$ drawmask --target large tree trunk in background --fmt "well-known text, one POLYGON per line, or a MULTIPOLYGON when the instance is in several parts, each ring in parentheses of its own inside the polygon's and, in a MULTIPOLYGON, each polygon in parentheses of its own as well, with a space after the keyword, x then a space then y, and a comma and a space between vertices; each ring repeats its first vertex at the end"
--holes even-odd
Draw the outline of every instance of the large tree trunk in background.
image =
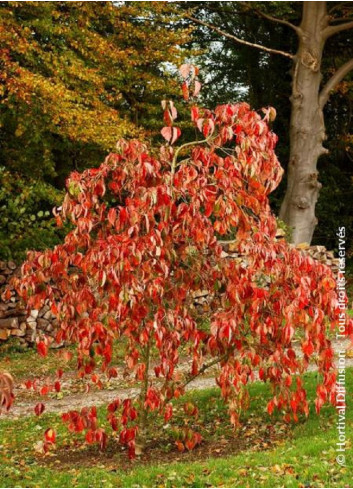
POLYGON ((321 88, 321 68, 323 51, 326 40, 337 33, 353 28, 353 21, 350 16, 333 18, 331 8, 331 18, 327 13, 327 1, 304 1, 301 24, 297 26, 285 19, 275 17, 254 7, 248 2, 238 2, 246 4, 245 11, 253 10, 257 15, 273 22, 284 25, 294 30, 298 36, 299 44, 296 55, 242 39, 219 28, 205 21, 186 14, 187 18, 227 38, 231 39, 236 43, 252 47, 274 55, 281 55, 293 61, 291 106, 290 139, 290 155, 288 169, 288 180, 286 193, 280 211, 280 218, 292 228, 292 241, 296 244, 303 242, 311 242, 317 221, 315 214, 315 208, 321 186, 318 180, 317 164, 319 157, 328 151, 322 146, 325 139, 325 130, 323 110, 331 92, 337 85, 353 68, 353 57, 339 67, 327 82, 325 86, 321 88))
POLYGON ((328 151, 322 145, 325 138, 325 130, 323 112, 319 100, 321 77, 321 61, 325 40, 322 32, 328 25, 326 2, 316 2, 308 1, 303 3, 303 15, 300 27, 303 33, 299 37, 299 47, 294 59, 291 104, 290 141, 290 156, 287 175, 288 181, 286 193, 281 208, 279 217, 292 229, 292 241, 296 244, 303 242, 311 242, 317 221, 315 214, 315 207, 321 185, 318 180, 317 163, 319 157, 328 151))

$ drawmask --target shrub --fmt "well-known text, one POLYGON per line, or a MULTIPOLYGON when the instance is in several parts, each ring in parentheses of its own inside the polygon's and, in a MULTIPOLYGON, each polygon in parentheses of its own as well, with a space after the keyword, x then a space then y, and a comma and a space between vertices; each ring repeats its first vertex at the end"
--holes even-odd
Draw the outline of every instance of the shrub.
POLYGON ((56 205, 62 201, 63 193, 46 183, 32 179, 22 177, 18 174, 10 172, 0 166, 0 259, 13 259, 18 262, 26 257, 26 250, 33 248, 38 250, 53 246, 62 240, 64 236, 63 230, 59 230, 55 225, 55 221, 50 211, 56 205))
MULTIPOLYGON (((338 313, 335 281, 329 269, 282 241, 276 242, 276 220, 269 207, 268 196, 279 183, 283 173, 274 151, 277 139, 267 124, 274 118, 274 109, 266 109, 262 117, 245 103, 218 106, 214 111, 191 106, 191 118, 203 138, 173 147, 181 132, 174 124, 177 114, 173 102, 163 101, 165 126, 161 131, 167 142, 158 152, 135 140, 118 142, 116 152, 109 155, 99 168, 72 173, 67 183, 67 192, 57 222, 69 221, 73 227, 62 244, 43 252, 30 252, 17 290, 31 309, 37 308, 48 298, 62 325, 56 339, 77 342, 79 374, 99 385, 97 358, 101 358, 101 370, 115 377, 118 371, 113 365, 114 347, 118 341, 125 347, 125 373, 133 377, 140 388, 139 397, 113 401, 108 407, 107 420, 133 458, 137 436, 143 439, 149 415, 158 414, 169 420, 173 412, 171 401, 183 394, 187 384, 214 365, 218 365, 216 380, 224 400, 228 403, 231 423, 237 425, 241 411, 248 406, 247 384, 258 374, 260 381, 271 383, 273 394, 267 412, 281 411, 288 421, 309 410, 302 378, 311 358, 315 358, 321 380, 317 388, 316 409, 335 399, 335 378, 333 352, 327 331, 336 326, 338 313), (220 242, 233 237, 231 245, 243 258, 233 260, 224 258, 220 242), (209 311, 196 306, 194 297, 198 290, 209 293, 209 311), (301 343, 302 357, 294 351, 292 341, 296 333, 301 343), (191 361, 187 372, 179 363, 184 355, 191 361)), ((71 431, 85 431, 87 442, 107 443, 104 427, 98 425, 95 407, 63 415, 71 431)), ((185 98, 199 90, 195 67, 184 65, 181 70, 185 98)), ((190 449, 200 442, 200 436, 188 428, 185 436, 177 440, 178 449, 190 449)), ((38 342, 39 354, 46 355, 48 339, 38 342)), ((195 408, 187 406, 186 415, 195 416, 195 408)))

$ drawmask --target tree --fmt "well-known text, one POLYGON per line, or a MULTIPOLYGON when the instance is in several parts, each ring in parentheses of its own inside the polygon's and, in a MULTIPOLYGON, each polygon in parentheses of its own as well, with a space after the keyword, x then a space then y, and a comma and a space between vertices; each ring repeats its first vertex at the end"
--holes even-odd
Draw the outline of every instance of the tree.
MULTIPOLYGON (((1 164, 15 182, 22 178, 24 196, 31 191, 33 181, 48 193, 43 198, 43 208, 27 203, 25 215, 29 217, 48 210, 46 202, 52 202, 54 193, 63 188, 70 171, 84 169, 88 161, 95 167, 114 147, 120 137, 154 137, 158 131, 156 117, 160 110, 160 98, 172 96, 179 89, 164 61, 179 65, 184 55, 183 45, 188 39, 188 29, 175 26, 175 7, 165 2, 0 2, 0 82, 1 164)), ((26 244, 27 249, 40 248, 40 236, 33 241, 33 233, 27 232, 27 220, 20 214, 20 232, 16 234, 17 243, 26 244)), ((8 248, 7 243, 1 240, 0 255, 20 259, 19 249, 8 248)), ((18 228, 17 210, 5 216, 10 219, 3 230, 18 228)), ((43 225, 51 227, 51 219, 43 218, 43 225)), ((43 230, 43 242, 48 243, 43 230)))
MULTIPOLYGON (((338 304, 334 280, 330 269, 276 238, 276 220, 269 207, 268 196, 280 182, 282 171, 274 151, 277 138, 268 127, 275 110, 267 109, 261 117, 244 103, 219 106, 213 111, 192 105, 191 118, 202 139, 185 141, 180 147, 173 146, 182 133, 175 123, 177 112, 172 100, 163 102, 165 127, 161 131, 167 143, 157 150, 135 140, 122 140, 99 168, 73 173, 69 179, 62 210, 57 216, 58 224, 67 218, 73 227, 63 243, 50 250, 30 253, 16 288, 30 309, 37 308, 47 299, 62 324, 56 338, 77 343, 79 376, 100 386, 97 366, 111 377, 118 374, 113 362, 116 340, 124 350, 124 373, 133 377, 141 389, 137 398, 117 399, 108 406, 108 422, 134 457, 136 438, 142 443, 148 420, 155 413, 169 420, 173 412, 172 400, 182 394, 189 383, 212 366, 219 365, 216 380, 228 405, 231 422, 238 425, 240 412, 248 406, 247 385, 258 371, 260 380, 272 384, 273 395, 267 412, 284 411, 286 420, 297 420, 300 413, 308 414, 308 403, 302 377, 314 353, 322 379, 317 388, 316 409, 335 400, 335 377, 332 347, 327 335, 328 324, 333 328, 338 324, 338 304), (244 260, 224 259, 220 240, 226 241, 244 260), (208 291, 210 310, 196 306, 194 297, 201 291, 208 291), (300 337, 303 358, 297 355, 291 343, 295 333, 300 337), (186 372, 180 365, 181 357, 186 354, 192 360, 186 372)), ((99 426, 95 408, 85 408, 80 412, 69 412, 62 417, 72 431, 86 431, 86 442, 105 445, 107 436, 103 426, 99 426)), ((196 95, 200 89, 195 66, 184 64, 181 68, 184 98, 196 95)), ((178 434, 177 445, 180 450, 191 449, 200 442, 200 435, 190 430, 178 434)), ((44 337, 37 345, 40 355, 46 355, 50 341, 44 337)), ((188 416, 196 415, 197 407, 188 405, 184 408, 188 416)), ((56 440, 51 429, 46 438, 47 448, 56 440)), ((352 324, 347 320, 347 334, 352 332, 352 324)))
POLYGON ((155 129, 155 118, 161 98, 172 94, 177 88, 173 79, 164 68, 165 59, 178 65, 183 57, 180 47, 187 40, 188 30, 170 29, 173 18, 173 8, 164 2, 123 2, 115 5, 111 2, 31 2, 2 2, 1 7, 1 54, 2 74, 1 113, 4 133, 3 159, 7 167, 38 177, 60 171, 60 152, 72 161, 70 170, 80 168, 81 158, 80 152, 84 152, 84 157, 95 152, 99 161, 109 151, 113 149, 118 137, 139 136, 155 129))
MULTIPOLYGON (((287 190, 281 207, 280 216, 293 230, 292 238, 295 243, 311 241, 316 224, 315 207, 321 185, 318 181, 317 163, 319 156, 328 152, 322 145, 325 138, 324 108, 331 92, 353 67, 353 59, 343 63, 322 86, 321 68, 323 63, 323 53, 326 41, 333 36, 353 27, 349 5, 345 2, 335 3, 328 14, 326 2, 303 2, 301 22, 298 26, 286 19, 286 14, 279 18, 269 13, 261 2, 237 2, 243 12, 249 12, 267 20, 284 26, 295 32, 298 40, 298 47, 295 55, 282 49, 275 49, 247 40, 203 19, 202 15, 197 17, 186 13, 186 17, 200 25, 229 39, 236 43, 260 50, 270 55, 279 55, 292 62, 291 120, 289 129, 290 147, 287 190)), ((284 8, 276 2, 270 2, 278 9, 284 8)), ((234 14, 240 14, 238 9, 234 14)))

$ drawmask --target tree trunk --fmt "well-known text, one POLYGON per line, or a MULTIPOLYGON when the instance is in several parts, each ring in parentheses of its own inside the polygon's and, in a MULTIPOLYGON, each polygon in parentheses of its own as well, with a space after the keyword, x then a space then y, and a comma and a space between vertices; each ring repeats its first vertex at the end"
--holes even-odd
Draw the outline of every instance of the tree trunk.
POLYGON ((301 24, 297 26, 285 19, 275 17, 252 7, 249 2, 238 2, 246 4, 245 11, 252 10, 259 16, 276 23, 286 25, 297 33, 299 41, 298 49, 295 56, 288 52, 244 40, 216 26, 187 14, 187 18, 239 44, 249 46, 273 55, 280 55, 293 60, 290 133, 290 155, 287 176, 288 180, 286 193, 282 203, 279 216, 286 224, 292 228, 292 241, 296 244, 303 242, 311 243, 317 220, 315 213, 315 208, 321 186, 318 180, 317 162, 320 156, 328 152, 322 145, 326 137, 323 110, 331 92, 337 85, 353 68, 353 58, 339 67, 320 91, 322 77, 321 72, 322 57, 325 43, 328 38, 344 30, 353 29, 353 20, 348 16, 345 23, 343 18, 332 19, 327 13, 327 1, 304 1, 301 24), (331 19, 336 24, 328 24, 331 19))
POLYGON ((142 383, 141 388, 139 399, 141 416, 139 422, 139 430, 138 437, 136 445, 136 452, 142 453, 145 448, 147 433, 147 419, 148 413, 145 404, 148 389, 149 377, 150 362, 152 338, 150 337, 145 350, 144 359, 146 367, 144 379, 142 383))
POLYGON ((317 162, 319 157, 328 151, 322 145, 325 138, 325 129, 323 111, 319 101, 321 78, 321 63, 323 50, 325 42, 323 31, 328 25, 326 2, 321 1, 315 2, 307 1, 303 3, 303 14, 299 36, 299 47, 293 62, 291 108, 290 135, 290 156, 287 175, 288 181, 286 193, 281 208, 279 217, 292 229, 292 242, 296 244, 304 242, 311 243, 317 220, 315 213, 315 207, 321 186, 318 180, 317 162))

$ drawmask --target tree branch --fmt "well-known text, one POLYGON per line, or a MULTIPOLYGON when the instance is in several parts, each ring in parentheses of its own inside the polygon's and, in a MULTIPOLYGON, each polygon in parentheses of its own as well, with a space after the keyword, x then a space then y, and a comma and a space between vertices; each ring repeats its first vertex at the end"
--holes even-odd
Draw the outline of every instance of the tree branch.
POLYGON ((330 22, 332 23, 335 22, 345 22, 353 20, 353 19, 350 15, 350 17, 345 17, 331 18, 330 22))
POLYGON ((184 388, 196 378, 203 373, 209 368, 219 363, 223 360, 227 359, 228 355, 229 354, 224 354, 205 364, 203 366, 198 372, 198 373, 194 375, 190 375, 186 380, 182 386, 184 388))
POLYGON ((347 30, 353 28, 353 21, 352 21, 341 24, 335 25, 336 26, 331 25, 327 27, 323 30, 323 36, 325 40, 334 35, 342 31, 347 30))
POLYGON ((213 25, 203 21, 195 18, 187 14, 186 13, 185 17, 216 32, 221 35, 234 41, 241 44, 261 50, 267 52, 271 54, 278 54, 288 58, 293 59, 294 58, 293 54, 283 51, 274 49, 258 44, 249 42, 235 36, 224 31, 213 25))
POLYGON ((342 1, 344 2, 340 2, 332 7, 329 11, 329 15, 330 14, 335 11, 340 9, 346 5, 344 4, 349 4, 352 2, 348 1, 342 1))
POLYGON ((195 145, 201 145, 201 144, 209 142, 209 140, 212 138, 208 137, 206 139, 199 141, 192 141, 184 144, 178 147, 175 152, 173 158, 171 165, 171 174, 174 175, 175 173, 177 162, 177 157, 180 151, 184 149, 185 148, 195 145))
POLYGON ((245 8, 252 11, 256 13, 260 16, 264 18, 273 22, 281 24, 291 28, 292 29, 299 35, 301 35, 302 31, 300 27, 295 25, 288 21, 273 16, 265 13, 251 6, 246 4, 245 8))
POLYGON ((328 81, 321 91, 319 98, 319 104, 322 109, 324 107, 329 97, 330 93, 338 84, 353 68, 353 59, 351 59, 340 67, 328 81))

